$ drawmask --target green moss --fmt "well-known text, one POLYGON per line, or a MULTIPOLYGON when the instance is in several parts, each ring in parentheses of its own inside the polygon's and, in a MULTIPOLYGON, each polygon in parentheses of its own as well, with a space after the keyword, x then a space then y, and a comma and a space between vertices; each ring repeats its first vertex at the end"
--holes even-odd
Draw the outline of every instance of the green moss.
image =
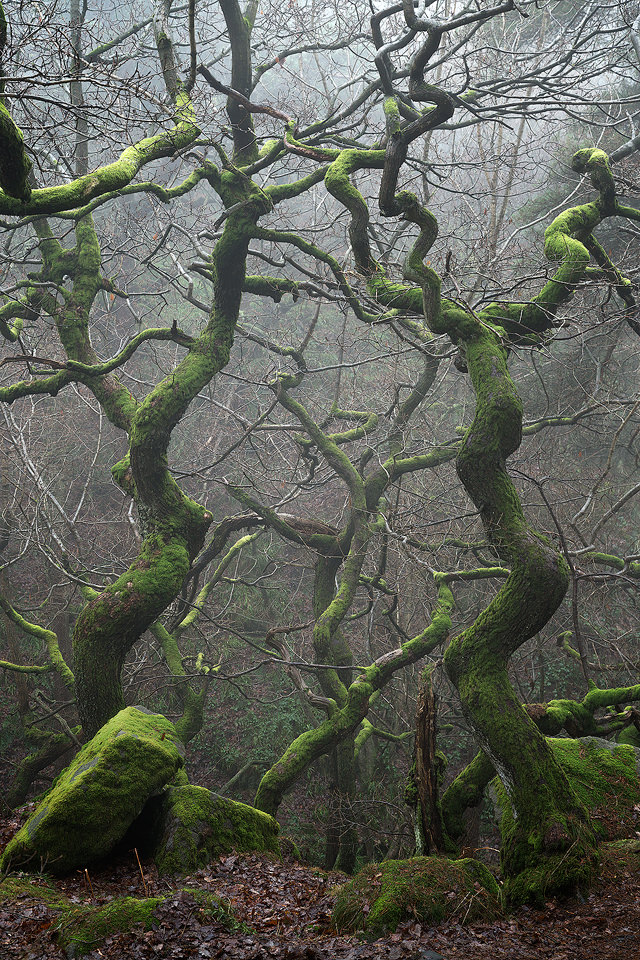
POLYGON ((32 164, 25 151, 22 133, 14 122, 4 104, 0 102, 0 185, 6 194, 21 201, 28 201, 31 195, 31 189, 28 179, 32 164))
POLYGON ((339 933, 363 929, 371 940, 394 929, 405 919, 415 919, 433 925, 454 916, 461 922, 483 919, 488 920, 495 918, 500 912, 498 885, 486 867, 474 860, 466 859, 454 861, 438 857, 427 857, 408 860, 393 860, 367 866, 340 890, 333 913, 333 921, 339 933))
POLYGON ((69 958, 82 956, 98 948, 106 938, 129 931, 138 924, 148 931, 159 918, 160 909, 170 910, 176 899, 187 900, 191 911, 196 911, 203 923, 216 922, 231 932, 254 933, 251 929, 235 917, 229 902, 203 890, 186 888, 160 897, 143 898, 125 897, 102 904, 73 902, 43 878, 29 879, 19 876, 5 878, 0 884, 0 904, 7 903, 40 901, 54 917, 51 929, 55 939, 69 958))
POLYGON ((571 848, 571 857, 565 851, 540 859, 532 865, 505 879, 504 890, 504 900, 513 907, 523 904, 534 904, 541 907, 549 896, 566 896, 574 893, 581 888, 586 890, 592 883, 594 875, 593 851, 585 845, 577 845, 571 848))
POLYGON ((179 897, 193 902, 193 908, 198 911, 203 922, 218 922, 228 930, 250 933, 250 929, 236 919, 228 902, 199 889, 186 889, 166 896, 140 899, 131 897, 122 898, 100 906, 88 904, 66 906, 54 926, 55 938, 71 957, 81 956, 98 947, 108 936, 129 931, 138 924, 145 930, 150 930, 158 917, 159 909, 179 897))
MULTIPOLYGON (((45 214, 68 210, 80 207, 96 197, 117 191, 130 183, 141 168, 152 161, 173 155, 176 150, 187 147, 199 134, 198 128, 187 115, 183 105, 179 112, 175 126, 154 136, 144 138, 137 143, 125 148, 117 160, 71 182, 66 184, 33 190, 26 211, 22 201, 8 195, 0 197, 0 209, 7 214, 22 214, 26 212, 45 214)), ((13 151, 17 149, 16 131, 7 127, 6 136, 14 140, 13 151)))
POLYGON ((596 834, 604 840, 612 840, 624 833, 635 834, 636 822, 633 809, 640 801, 640 786, 637 755, 631 745, 619 744, 594 738, 584 738, 580 740, 556 739, 549 742, 566 773, 579 800, 589 812, 596 834))
POLYGON ((80 903, 70 900, 51 884, 42 878, 30 879, 18 876, 5 878, 0 884, 0 904, 27 901, 31 904, 37 900, 46 906, 49 917, 54 917, 51 929, 55 939, 69 958, 82 956, 98 948, 106 938, 129 931, 138 924, 148 931, 159 920, 161 911, 170 912, 177 900, 186 901, 190 912, 196 912, 203 923, 218 923, 231 932, 253 933, 252 929, 237 919, 228 901, 203 890, 186 888, 161 897, 141 898, 128 897, 115 899, 107 903, 80 903))
POLYGON ((185 874, 204 866, 221 855, 235 849, 240 852, 267 851, 279 855, 278 824, 272 817, 253 808, 218 796, 205 788, 193 786, 182 786, 168 789, 162 798, 158 819, 161 838, 154 853, 159 871, 163 874, 185 874))
POLYGON ((116 933, 130 931, 135 925, 142 925, 145 931, 151 929, 156 909, 162 902, 164 898, 154 898, 140 899, 128 897, 115 900, 103 906, 85 905, 75 905, 64 911, 53 927, 56 940, 67 952, 67 956, 73 957, 82 956, 97 947, 108 937, 116 933))
POLYGON ((116 716, 77 754, 29 819, 8 845, 0 861, 0 869, 19 866, 38 871, 44 865, 53 872, 62 873, 105 856, 124 835, 128 827, 138 814, 150 795, 172 780, 183 763, 181 748, 172 724, 161 715, 144 713, 136 708, 128 708, 116 716))
POLYGON ((10 902, 24 898, 36 899, 51 905, 59 905, 67 900, 50 882, 43 878, 34 878, 22 876, 7 876, 0 883, 0 903, 10 902))
POLYGON ((634 726, 629 726, 622 730, 617 737, 617 742, 621 744, 626 744, 640 749, 640 731, 634 726))

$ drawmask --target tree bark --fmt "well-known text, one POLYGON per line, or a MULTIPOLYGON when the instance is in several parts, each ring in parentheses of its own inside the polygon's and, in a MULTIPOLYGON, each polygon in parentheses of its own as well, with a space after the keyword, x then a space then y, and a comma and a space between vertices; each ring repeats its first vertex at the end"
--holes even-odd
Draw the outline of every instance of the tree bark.
POLYGON ((445 852, 445 843, 439 792, 439 782, 441 778, 441 765, 436 752, 436 727, 437 705, 430 672, 426 670, 421 679, 417 698, 414 773, 417 796, 417 804, 416 815, 423 846, 422 855, 445 852))

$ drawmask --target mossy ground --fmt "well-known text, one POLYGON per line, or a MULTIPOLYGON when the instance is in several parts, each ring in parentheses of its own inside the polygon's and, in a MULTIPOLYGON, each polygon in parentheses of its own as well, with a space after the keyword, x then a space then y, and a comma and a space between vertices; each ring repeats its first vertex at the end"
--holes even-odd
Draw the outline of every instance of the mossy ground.
POLYGON ((25 898, 35 898, 49 904, 58 904, 61 900, 61 893, 44 877, 35 878, 18 875, 5 877, 0 883, 0 904, 25 898))
POLYGON ((624 839, 601 844, 600 848, 601 860, 598 880, 596 886, 623 881, 631 876, 636 876, 640 874, 640 840, 636 837, 632 839, 624 839))
POLYGON ((250 933, 251 929, 236 918, 228 901, 198 888, 187 888, 152 897, 130 897, 115 898, 105 903, 86 902, 82 903, 72 900, 45 877, 29 877, 18 875, 4 878, 0 884, 0 904, 41 901, 53 915, 51 930, 55 940, 68 957, 80 957, 99 948, 108 937, 133 930, 137 925, 146 931, 159 924, 161 911, 174 909, 179 904, 190 912, 196 911, 202 923, 218 922, 228 931, 239 931, 250 933))
POLYGON ((184 889, 167 896, 143 898, 128 897, 114 900, 105 905, 73 905, 64 909, 55 926, 56 940, 67 952, 68 956, 81 956, 94 949, 109 936, 131 930, 138 924, 146 931, 158 924, 162 906, 170 907, 174 901, 187 901, 192 909, 197 911, 203 922, 217 921, 228 930, 241 930, 249 932, 249 928, 235 918, 227 901, 201 890, 184 889))
POLYGON ((393 932, 401 921, 414 918, 433 925, 453 916, 464 922, 482 919, 491 920, 500 914, 499 891, 498 884, 486 867, 476 861, 469 859, 454 861, 438 857, 425 857, 408 860, 392 860, 367 866, 341 889, 333 913, 333 920, 337 930, 341 932, 363 930, 368 938, 374 939, 387 932, 393 932))
POLYGON ((55 925, 55 937, 60 946, 67 952, 67 956, 76 957, 94 950, 109 936, 115 933, 127 931, 139 924, 146 930, 151 929, 156 909, 163 899, 159 898, 138 899, 133 897, 125 897, 101 906, 91 904, 74 905, 64 909, 55 925))

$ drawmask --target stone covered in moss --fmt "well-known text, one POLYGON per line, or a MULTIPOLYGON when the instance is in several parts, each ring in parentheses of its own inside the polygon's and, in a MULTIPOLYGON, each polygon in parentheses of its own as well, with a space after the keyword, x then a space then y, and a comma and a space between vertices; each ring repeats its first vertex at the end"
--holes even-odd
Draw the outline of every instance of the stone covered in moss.
POLYGON ((631 725, 622 730, 617 737, 617 742, 623 744, 627 744, 640 749, 640 731, 633 725, 631 725))
POLYGON ((173 779, 183 764, 182 749, 172 724, 162 716, 131 707, 120 712, 101 728, 94 738, 81 749, 25 824, 8 845, 0 861, 0 869, 21 867, 36 870, 44 868, 55 873, 63 873, 88 864, 107 855, 124 835, 151 795, 173 779))
POLYGON ((394 931, 401 921, 413 918, 433 925, 454 916, 461 922, 483 919, 494 919, 500 912, 498 883, 485 866, 472 859, 452 860, 439 857, 423 857, 409 860, 391 860, 367 866, 343 887, 338 896, 333 914, 333 921, 339 933, 364 929, 368 938, 374 939, 387 932, 394 931))
MULTIPOLYGON (((596 835, 601 840, 607 841, 635 835, 638 825, 638 816, 635 808, 640 802, 640 750, 628 745, 593 737, 578 738, 549 738, 548 741, 568 778, 580 802, 588 812, 596 835)), ((503 839, 514 826, 512 809, 505 790, 500 780, 493 780, 493 786, 503 839)))
POLYGON ((240 852, 267 851, 280 855, 278 836, 279 826, 271 816, 246 805, 221 797, 202 787, 190 786, 169 787, 164 793, 153 831, 156 835, 155 861, 161 874, 187 874, 205 865, 225 853, 235 850, 240 852))

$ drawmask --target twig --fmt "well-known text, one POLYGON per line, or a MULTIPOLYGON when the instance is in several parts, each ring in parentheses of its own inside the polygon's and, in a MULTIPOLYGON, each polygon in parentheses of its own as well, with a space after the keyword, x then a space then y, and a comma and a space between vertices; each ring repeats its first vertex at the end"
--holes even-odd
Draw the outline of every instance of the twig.
POLYGON ((143 871, 140 859, 138 853, 137 848, 134 848, 134 850, 138 864, 142 880, 144 890, 147 897, 149 896, 149 890, 143 871))

